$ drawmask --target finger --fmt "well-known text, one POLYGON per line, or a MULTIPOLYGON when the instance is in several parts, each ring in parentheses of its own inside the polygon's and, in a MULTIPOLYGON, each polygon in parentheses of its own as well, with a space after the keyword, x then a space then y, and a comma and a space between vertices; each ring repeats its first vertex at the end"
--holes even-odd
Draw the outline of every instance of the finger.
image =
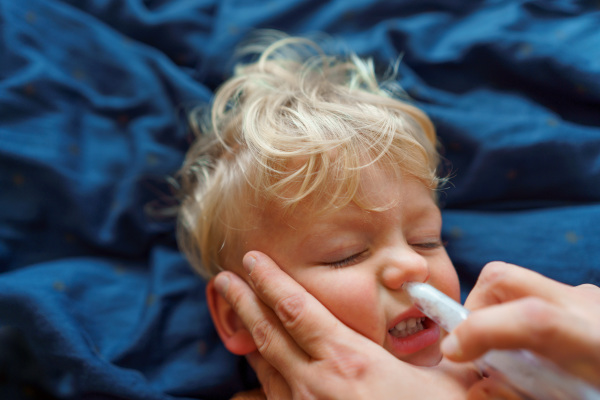
POLYGON ((465 307, 472 310, 521 298, 531 296, 539 297, 555 303, 561 302, 563 298, 560 294, 572 287, 550 279, 538 273, 516 265, 499 262, 493 262, 486 265, 483 269, 473 289, 467 298, 465 303, 465 307))
POLYGON ((254 352, 246 356, 248 361, 256 373, 261 384, 266 397, 270 399, 281 399, 283 400, 292 398, 291 390, 287 383, 281 374, 272 366, 257 352, 254 352))
POLYGON ((339 355, 339 343, 351 343, 351 346, 359 346, 367 340, 344 325, 326 308, 293 279, 279 268, 269 257, 259 252, 254 251, 248 253, 244 258, 244 264, 251 269, 250 278, 258 295, 267 306, 271 307, 289 334, 308 355, 315 359, 326 359, 339 355), (329 338, 335 337, 335 343, 329 338))
POLYGON ((586 283, 576 286, 576 290, 581 293, 585 293, 586 295, 593 296, 594 299, 596 304, 598 304, 600 299, 600 287, 597 286, 592 284, 586 283))
POLYGON ((280 371, 292 370, 300 375, 309 358, 287 333, 271 309, 264 305, 248 285, 236 274, 229 272, 221 272, 214 280, 215 287, 220 294, 231 306, 251 335, 259 351, 272 365, 280 371))
POLYGON ((486 379, 475 384, 470 388, 467 396, 467 400, 523 400, 523 397, 519 395, 506 386, 492 379, 486 379))
POLYGON ((514 349, 525 348, 542 355, 568 368, 577 364, 597 364, 599 355, 597 343, 598 339, 594 334, 595 328, 586 320, 542 299, 529 297, 507 303, 486 308, 474 312, 447 337, 442 344, 442 350, 447 357, 455 361, 463 361, 476 359, 491 349, 514 349))
MULTIPOLYGON (((475 364, 466 362, 467 363, 455 363, 450 361, 446 358, 443 358, 438 365, 433 368, 447 376, 451 377, 458 383, 467 389, 483 378, 479 368, 475 364)), ((429 370, 430 370, 430 367, 425 367, 429 370)))

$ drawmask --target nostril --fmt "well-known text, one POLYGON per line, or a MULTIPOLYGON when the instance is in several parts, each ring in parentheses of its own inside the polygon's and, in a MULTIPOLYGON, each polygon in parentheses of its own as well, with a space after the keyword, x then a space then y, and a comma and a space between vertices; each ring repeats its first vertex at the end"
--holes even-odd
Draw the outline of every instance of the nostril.
POLYGON ((406 280, 406 279, 402 270, 398 268, 388 267, 383 269, 381 275, 381 279, 384 285, 389 288, 394 290, 401 289, 402 285, 406 280))
POLYGON ((424 282, 428 280, 430 276, 430 272, 426 262, 425 264, 417 263, 391 263, 386 265, 382 270, 380 276, 383 284, 387 287, 393 290, 401 290, 402 285, 406 282, 411 281, 420 282, 424 282))

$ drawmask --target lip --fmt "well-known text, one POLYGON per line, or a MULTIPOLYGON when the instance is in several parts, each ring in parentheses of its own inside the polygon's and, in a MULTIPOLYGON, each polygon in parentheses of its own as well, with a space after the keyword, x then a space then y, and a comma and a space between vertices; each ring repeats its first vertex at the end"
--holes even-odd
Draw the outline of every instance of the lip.
POLYGON ((396 356, 406 356, 420 351, 434 344, 439 341, 441 333, 441 329, 435 322, 428 318, 416 308, 411 308, 393 320, 393 323, 388 327, 387 334, 392 349, 396 356), (390 330, 400 322, 409 318, 425 318, 424 325, 425 329, 412 335, 402 338, 398 338, 391 335, 390 330))

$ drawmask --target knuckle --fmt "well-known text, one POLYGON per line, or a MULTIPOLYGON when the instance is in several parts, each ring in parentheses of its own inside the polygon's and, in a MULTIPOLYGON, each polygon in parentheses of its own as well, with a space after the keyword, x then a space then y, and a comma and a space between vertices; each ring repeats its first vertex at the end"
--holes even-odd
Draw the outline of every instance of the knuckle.
POLYGON ((339 377, 344 381, 346 380, 351 381, 360 381, 367 373, 369 366, 368 360, 360 353, 352 352, 340 352, 337 356, 331 359, 331 366, 335 375, 339 377))
POLYGON ((600 287, 592 284, 587 283, 571 288, 577 295, 577 302, 573 301, 573 305, 577 308, 578 311, 583 312, 588 315, 592 315, 597 316, 600 312, 600 287), (585 312, 580 305, 585 304, 585 312))
POLYGON ((583 283, 585 284, 578 285, 577 288, 580 288, 584 290, 600 291, 600 288, 597 286, 590 283, 583 283))
POLYGON ((498 261, 494 261, 487 264, 483 268, 479 279, 480 283, 484 284, 489 287, 502 285, 510 279, 508 269, 506 268, 509 264, 502 262, 498 261))
POLYGON ((274 310, 281 321, 287 328, 295 328, 302 323, 306 301, 302 293, 301 293, 288 296, 278 301, 275 305, 274 310))
POLYGON ((600 299, 600 287, 597 286, 593 284, 587 283, 576 286, 576 287, 572 288, 577 292, 580 293, 588 299, 592 299, 599 303, 600 299))
POLYGON ((271 348, 275 339, 275 335, 274 330, 272 326, 272 322, 267 319, 261 319, 253 325, 251 330, 251 334, 257 347, 258 351, 262 354, 268 353, 270 348, 271 348))

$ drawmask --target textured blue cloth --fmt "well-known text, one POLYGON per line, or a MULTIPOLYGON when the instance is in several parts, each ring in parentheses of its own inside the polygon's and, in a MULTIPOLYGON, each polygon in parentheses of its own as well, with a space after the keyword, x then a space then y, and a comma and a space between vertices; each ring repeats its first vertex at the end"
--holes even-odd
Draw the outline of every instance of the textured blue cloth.
POLYGON ((232 50, 253 28, 276 28, 292 34, 327 32, 361 55, 372 55, 383 67, 402 55, 399 78, 409 95, 432 117, 438 129, 453 182, 441 196, 448 249, 467 292, 485 262, 499 259, 520 264, 570 284, 600 281, 600 4, 596 1, 412 1, 338 0, 334 1, 178 0, 0 0, 0 392, 8 398, 117 398, 122 399, 225 398, 255 382, 245 363, 222 348, 211 324, 204 301, 204 283, 192 273, 175 246, 173 221, 151 211, 171 204, 166 178, 176 171, 190 142, 184 115, 191 107, 209 101, 216 86, 230 74, 232 50))

